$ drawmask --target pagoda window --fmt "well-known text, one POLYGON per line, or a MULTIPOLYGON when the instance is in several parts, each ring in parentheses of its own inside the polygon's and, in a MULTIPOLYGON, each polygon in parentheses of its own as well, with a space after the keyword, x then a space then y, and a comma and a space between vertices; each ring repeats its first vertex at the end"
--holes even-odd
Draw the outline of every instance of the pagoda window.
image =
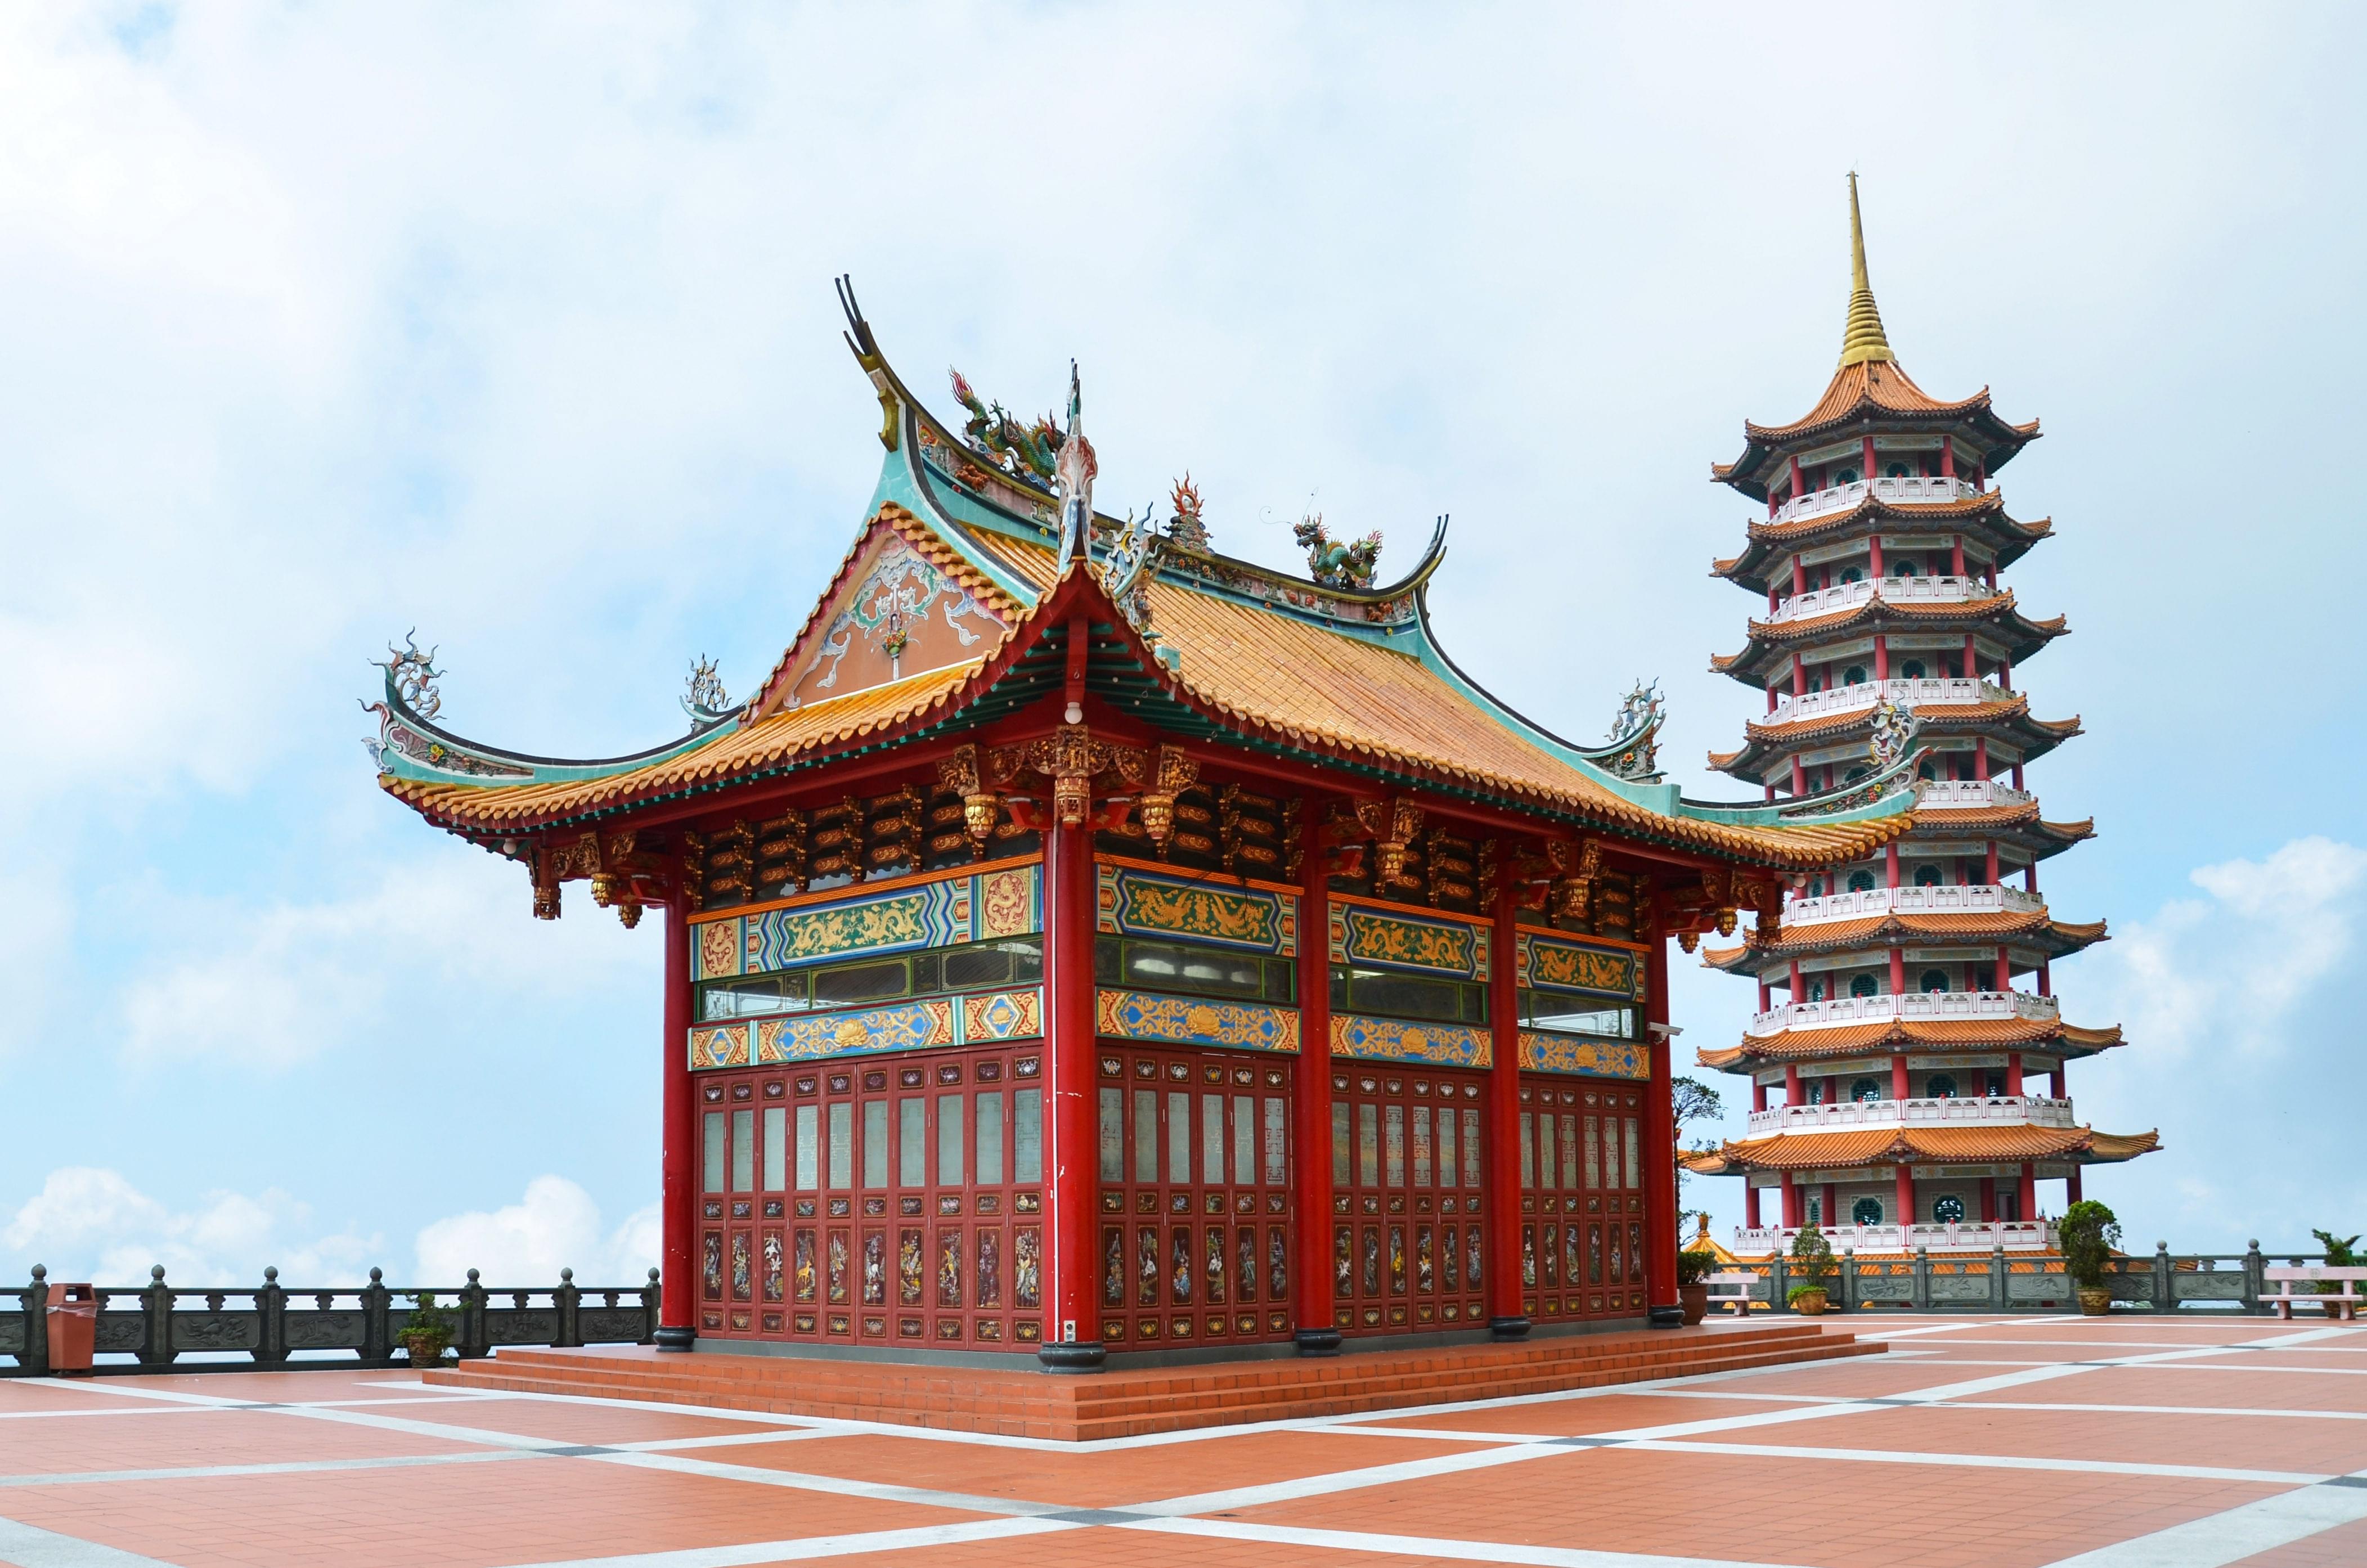
POLYGON ((1918 867, 1914 874, 1914 884, 1918 886, 1934 886, 1942 885, 1942 874, 1938 867, 1928 863, 1918 867))
POLYGON ((2006 1081, 2003 1070, 1990 1069, 1985 1074, 1984 1097, 1992 1099, 2004 1098, 2006 1091, 2006 1081))
POLYGON ((1920 660, 1908 660, 1902 663, 1900 672, 1903 679, 1916 680, 1925 678, 1927 669, 1920 660))
POLYGON ((1839 581, 1845 585, 1863 581, 1863 573, 1859 568, 1852 566, 1842 569, 1839 581))
POLYGON ((1954 1194, 1945 1194, 1935 1199, 1932 1207, 1933 1219, 1935 1223, 1952 1224, 1964 1223, 1965 1213, 1965 1206, 1961 1197, 1954 1194))
POLYGON ((1867 775, 1868 768, 1864 765, 1857 765, 1850 768, 1843 777, 1843 783, 1855 783, 1867 775))
POLYGON ((1945 971, 1934 968, 1924 971, 1919 978, 1919 989, 1925 994, 1946 993, 1951 989, 1948 976, 1945 971))
POLYGON ((1851 892, 1871 892, 1874 886, 1873 874, 1869 871, 1860 870, 1852 873, 1849 877, 1848 887, 1851 892))
POLYGON ((1821 978, 1809 981, 1807 988, 1807 1000, 1814 1002, 1820 1002, 1826 999, 1828 994, 1826 982, 1821 978))
POLYGON ((1878 994, 1878 983, 1873 976, 1859 975, 1851 981, 1851 995, 1854 998, 1870 998, 1878 994))
POLYGON ((1884 1209, 1880 1199, 1872 1197, 1863 1197, 1856 1200, 1852 1206, 1852 1219, 1853 1224, 1860 1226, 1874 1226, 1884 1224, 1884 1209))
POLYGON ((1852 1083, 1850 1095, 1852 1102, 1868 1102, 1880 1100, 1883 1097, 1883 1082, 1875 1077, 1865 1077, 1857 1078, 1852 1083))
POLYGON ((1934 1074, 1929 1079, 1927 1085, 1927 1098, 1940 1100, 1951 1100, 1957 1097, 1956 1082, 1953 1076, 1946 1074, 1934 1074))
MULTIPOLYGON (((1410 1019, 1484 1024, 1488 1022, 1486 987, 1484 984, 1345 965, 1332 966, 1331 1004, 1335 1011, 1367 1013, 1410 1019)), ((1289 960, 1275 961, 1287 972, 1289 960)))
POLYGON ((1295 1001, 1294 962, 1190 943, 1140 941, 1104 935, 1097 941, 1096 978, 1100 984, 1132 987, 1161 992, 1180 992, 1290 1003, 1295 1001))
POLYGON ((702 1019, 732 1018, 851 1006, 983 987, 1041 983, 1043 966, 1041 936, 1011 939, 712 982, 699 987, 698 1011, 702 1019))
POLYGON ((1547 987, 1522 988, 1518 992, 1519 1013, 1524 1028, 1627 1040, 1638 1038, 1637 1010, 1633 1004, 1615 1003, 1604 998, 1547 987))
POLYGON ((1821 1226, 1823 1221, 1821 1193, 1812 1193, 1806 1197, 1806 1224, 1812 1226, 1821 1226))
POLYGON ((1806 1102, 1812 1105, 1826 1103, 1827 1089, 1825 1080, 1821 1078, 1812 1080, 1806 1088, 1806 1102))
POLYGON ((1911 559, 1900 559, 1891 564, 1891 575, 1897 578, 1912 579, 1918 575, 1917 564, 1911 559))
POLYGON ((1843 684, 1853 686, 1865 683, 1868 678, 1868 673, 1864 666, 1859 665, 1851 665, 1843 671, 1843 684))
POLYGON ((1813 898, 1824 897, 1826 890, 1826 881, 1820 874, 1810 878, 1806 897, 1813 898))
POLYGON ((1896 479, 1912 477, 1917 477, 1912 468, 1905 462, 1892 461, 1885 469, 1886 477, 1896 479))
POLYGON ((1937 782, 1939 775, 1935 764, 1928 760, 1918 764, 1917 776, 1920 780, 1937 782))
POLYGON ((1829 488, 1842 486, 1858 482, 1862 477, 1859 469, 1853 466, 1843 466, 1832 471, 1829 480, 1829 488))

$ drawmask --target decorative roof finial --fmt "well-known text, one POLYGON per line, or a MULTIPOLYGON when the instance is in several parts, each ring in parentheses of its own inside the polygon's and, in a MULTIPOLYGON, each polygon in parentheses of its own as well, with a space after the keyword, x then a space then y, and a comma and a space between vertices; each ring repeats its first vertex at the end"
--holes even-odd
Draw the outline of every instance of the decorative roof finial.
POLYGON ((1093 447, 1081 431, 1081 384, 1076 364, 1072 361, 1068 429, 1059 446, 1054 466, 1060 504, 1060 532, 1055 578, 1065 573, 1072 560, 1087 557, 1093 525, 1092 490, 1098 466, 1093 447))
POLYGON ((1873 361, 1892 362, 1897 358, 1888 344, 1869 281, 1855 172, 1849 174, 1852 288, 1845 323, 1844 341, 1840 363, 1842 367, 1873 361))

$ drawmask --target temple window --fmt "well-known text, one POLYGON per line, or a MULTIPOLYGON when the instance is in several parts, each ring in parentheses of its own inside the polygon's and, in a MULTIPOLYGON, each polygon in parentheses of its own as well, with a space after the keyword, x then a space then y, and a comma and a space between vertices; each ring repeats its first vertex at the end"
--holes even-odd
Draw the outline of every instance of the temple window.
POLYGON ((1932 1208, 1934 1223, 1952 1224, 1963 1223, 1965 1213, 1965 1206, 1961 1197, 1952 1194, 1939 1196, 1934 1201, 1932 1208))
MULTIPOLYGON (((1485 985, 1478 983, 1337 964, 1332 966, 1331 1002, 1335 1010, 1424 1020, 1485 1024, 1488 1020, 1485 985)), ((1274 960, 1275 964, 1287 966, 1289 960, 1274 960)))
POLYGON ((1270 959, 1184 942, 1140 941, 1106 936, 1097 939, 1096 978, 1100 984, 1130 986, 1161 992, 1181 992, 1284 1002, 1295 1001, 1294 965, 1286 959, 1270 959))
POLYGON ((1926 667, 1920 660, 1909 660, 1903 662, 1900 669, 1901 677, 1905 679, 1923 679, 1926 674, 1926 667))
POLYGON ((2006 1090, 2005 1076, 2000 1070, 1991 1069, 1985 1074, 1984 1093, 1987 1098, 2003 1098, 2006 1090))
POLYGON ((1582 1034, 1602 1038, 1634 1039, 1638 1037, 1637 1010, 1634 1005, 1616 1003, 1600 997, 1546 987, 1522 987, 1518 993, 1519 1012, 1524 1028, 1582 1034))
POLYGON ((1821 1226, 1823 1223, 1821 1194, 1811 1194, 1806 1199, 1806 1224, 1814 1226, 1821 1226))
POLYGON ((1883 1097, 1881 1081, 1872 1077, 1856 1078, 1852 1084, 1851 1096, 1852 1102, 1867 1102, 1880 1100, 1883 1097))
POLYGON ((1813 898, 1824 897, 1826 890, 1826 881, 1820 874, 1810 878, 1806 897, 1813 898))
POLYGON ((1814 1105, 1826 1103, 1827 1087, 1823 1078, 1812 1079, 1806 1090, 1806 1103, 1814 1105))
POLYGON ((1839 581, 1843 584, 1854 583, 1863 580, 1863 572, 1859 569, 1853 566, 1843 569, 1839 581))
POLYGON ((1942 876, 1939 867, 1929 864, 1919 866, 1914 874, 1914 884, 1918 886, 1934 886, 1942 885, 1942 876))
POLYGON ((1910 579, 1918 575, 1917 563, 1910 558, 1896 560, 1891 566, 1891 573, 1895 578, 1910 579))
POLYGON ((1927 1098, 1950 1100, 1957 1096, 1956 1081, 1951 1074, 1934 1074, 1929 1079, 1927 1085, 1927 1098))
POLYGON ((1937 782, 1939 775, 1935 764, 1928 760, 1918 764, 1917 776, 1920 780, 1937 782))
POLYGON ((1874 879, 1871 872, 1863 870, 1851 872, 1848 881, 1848 887, 1851 892, 1868 892, 1874 889, 1874 879))
POLYGON ((1946 972, 1939 969, 1928 969, 1921 974, 1919 979, 1919 989, 1925 994, 1948 992, 1951 988, 1946 972))
POLYGON ((1852 686, 1864 683, 1868 677, 1865 667, 1859 665, 1851 665, 1844 671, 1843 681, 1846 685, 1852 686))
POLYGON ((1843 466, 1833 470, 1829 480, 1829 487, 1838 487, 1858 482, 1862 477, 1860 470, 1855 466, 1843 466))
POLYGON ((1847 771, 1843 778, 1844 783, 1854 783, 1867 776, 1868 768, 1863 764, 1853 766, 1847 771))
POLYGON ((1852 1219, 1853 1224, 1860 1226, 1881 1225, 1884 1222, 1884 1209, 1880 1200, 1873 1197, 1863 1197, 1856 1200, 1852 1206, 1852 1219))
POLYGON ((1854 998, 1870 998, 1878 994, 1878 984, 1873 976, 1860 974, 1851 981, 1851 995, 1854 998))
POLYGON ((1034 936, 750 976, 708 983, 699 987, 699 1016, 704 1019, 731 1018, 844 1007, 990 987, 1040 983, 1043 971, 1041 937, 1034 936))
POLYGON ((1827 999, 1827 986, 1825 981, 1820 978, 1808 982, 1808 1001, 1820 1002, 1827 999))
POLYGON ((1886 477, 1894 478, 1916 477, 1914 471, 1908 464, 1898 461, 1893 461, 1887 465, 1885 470, 1886 477))

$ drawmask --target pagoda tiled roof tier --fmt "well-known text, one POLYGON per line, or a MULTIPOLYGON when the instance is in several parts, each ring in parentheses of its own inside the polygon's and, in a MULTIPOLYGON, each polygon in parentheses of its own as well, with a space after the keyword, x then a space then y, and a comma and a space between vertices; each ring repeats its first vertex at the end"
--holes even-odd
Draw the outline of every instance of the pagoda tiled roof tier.
POLYGON ((1768 491, 1767 474, 1786 454, 1858 429, 1946 432, 1963 438, 1981 454, 1985 468, 1993 472, 2041 434, 2038 420, 2013 425, 1995 413, 1987 387, 1961 400, 1940 400, 1924 391, 1892 357, 1840 366, 1814 407, 1787 424, 1765 425, 1745 421, 1746 447, 1733 463, 1712 465, 1713 478, 1762 502, 1768 491))
POLYGON ((1972 1054, 2022 1046, 2044 1046, 2069 1059, 2090 1056, 2124 1043, 2121 1028, 2084 1029, 2049 1019, 1963 1019, 1936 1022, 1892 1021, 1783 1032, 1766 1036, 1746 1036, 1739 1045, 1722 1049, 1702 1048, 1695 1053, 1699 1065, 1715 1070, 1747 1073, 1758 1066, 1823 1061, 1907 1051, 1920 1055, 1972 1054))
MULTIPOLYGON (((1709 752, 1709 766, 1755 784, 1764 782, 1764 773, 1786 762, 1793 752, 1813 746, 1829 745, 1866 736, 1875 710, 1871 705, 1842 713, 1772 724, 1746 721, 1747 746, 1730 753, 1709 752)), ((1920 730, 1925 735, 1975 732, 2008 736, 2019 743, 2024 761, 2036 759, 2082 731, 2079 716, 2057 721, 2036 719, 2029 714, 2027 697, 2018 693, 2001 701, 1927 705, 1914 709, 1920 730)))
POLYGON ((1994 490, 1952 502, 1923 504, 1891 502, 1870 495, 1848 509, 1778 523, 1754 520, 1748 525, 1746 550, 1733 558, 1713 561, 1711 571, 1761 593, 1781 586, 1775 568, 1799 551, 1858 537, 1876 530, 1905 532, 1937 531, 1963 535, 1988 547, 2001 569, 2055 533, 2050 518, 2024 524, 2007 514, 2000 491, 1994 490))
POLYGON ((1838 637, 1903 631, 1967 631, 1984 627, 2006 646, 2010 661, 2019 664, 2068 631, 2067 618, 2059 615, 2044 621, 2033 621, 2020 614, 2011 591, 2002 591, 1977 598, 1951 602, 1897 602, 1875 594, 1862 604, 1823 615, 1777 621, 1752 619, 1748 624, 1749 644, 1739 653, 1712 657, 1710 670, 1762 689, 1771 679, 1788 678, 1790 656, 1795 644, 1819 644, 1838 637))
POLYGON ((1708 1176, 1756 1170, 1800 1170, 1905 1164, 1952 1164, 2068 1159, 2082 1165, 2124 1161, 2159 1147, 2158 1131, 2125 1135, 2099 1133, 2089 1127, 2057 1128, 2005 1124, 1885 1127, 1785 1134, 1725 1144, 1718 1149, 1682 1156, 1688 1169, 1708 1176))
POLYGON ((1782 927, 1777 939, 1764 942, 1753 931, 1743 944, 1731 949, 1704 950, 1704 962, 1715 968, 1747 972, 1758 964, 1856 949, 1913 944, 2010 943, 2040 951, 2052 959, 2078 952, 2108 939, 2107 922, 2071 923, 2056 920, 2044 909, 1987 913, 1893 913, 1852 919, 1832 919, 1782 927))
POLYGON ((887 457, 866 525, 813 614, 751 700, 731 709, 696 708, 690 736, 637 757, 582 762, 529 757, 465 740, 430 723, 402 698, 390 668, 379 753, 382 787, 439 824, 492 846, 639 807, 743 788, 865 751, 974 728, 1037 704, 1059 690, 1071 624, 1088 627, 1084 690, 1131 722, 1284 757, 1326 761, 1372 777, 1777 869, 1808 869, 1862 857, 1907 831, 1912 800, 1904 769, 1828 809, 1688 802, 1674 785, 1615 775, 1595 761, 1601 751, 1570 744, 1508 708, 1458 670, 1433 637, 1423 594, 1444 554, 1444 526, 1409 576, 1380 590, 1308 581, 1211 553, 1201 541, 1154 537, 1135 600, 1122 607, 1104 581, 1127 524, 1095 515, 1093 542, 1057 577, 1057 534, 1047 488, 952 434, 895 378, 850 307, 856 355, 882 400, 887 457), (951 609, 914 615, 891 648, 858 668, 825 635, 923 578, 951 609), (941 667, 889 679, 901 660, 941 667))

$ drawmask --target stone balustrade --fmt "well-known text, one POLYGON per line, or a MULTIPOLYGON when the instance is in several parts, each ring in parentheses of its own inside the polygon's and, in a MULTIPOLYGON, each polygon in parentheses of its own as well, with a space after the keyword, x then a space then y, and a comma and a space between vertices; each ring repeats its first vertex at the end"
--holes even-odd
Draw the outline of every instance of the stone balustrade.
POLYGON ((1750 1113, 1748 1126, 1751 1137, 1787 1132, 1818 1132, 1875 1126, 2004 1124, 2067 1129, 2077 1125, 2071 1100, 2026 1096, 2016 1096, 1861 1100, 1784 1106, 1750 1113))
POLYGON ((1831 487, 1804 494, 1780 505, 1771 522, 1781 524, 1847 510, 1866 500, 1869 491, 1875 500, 1902 504, 1935 504, 1977 496, 1983 491, 1963 478, 1932 477, 1880 478, 1831 487))
POLYGON ((1789 900, 1784 908, 1783 921, 1785 926, 1805 926, 1839 920, 1903 915, 2037 913, 2046 907, 2039 895, 1999 884, 1915 886, 1847 892, 1789 900))
POLYGON ((2010 694, 1988 680, 1960 677, 1924 677, 1920 678, 1860 682, 1819 692, 1779 695, 1775 707, 1759 721, 1763 724, 1780 724, 1868 709, 1884 696, 1905 707, 2002 702, 2010 694))
POLYGON ((1925 780, 1917 784, 1917 809, 1965 809, 2029 805, 2036 800, 2035 795, 1994 779, 1988 780, 1925 780))
POLYGON ((1828 615, 1862 605, 1877 596, 1892 604, 1929 604, 1959 603, 1988 596, 1992 591, 1979 579, 1963 576, 1915 576, 1891 575, 1878 580, 1865 579, 1782 598, 1763 624, 1781 625, 1795 620, 1828 615))
POLYGON ((1940 1022, 1984 1019, 2017 1019, 2052 1022, 2060 1017, 2057 998, 2012 991, 1951 992, 1851 997, 1778 1007, 1753 1016, 1745 1032, 1760 1037, 1792 1030, 1808 1030, 1874 1022, 1909 1021, 1940 1022))

